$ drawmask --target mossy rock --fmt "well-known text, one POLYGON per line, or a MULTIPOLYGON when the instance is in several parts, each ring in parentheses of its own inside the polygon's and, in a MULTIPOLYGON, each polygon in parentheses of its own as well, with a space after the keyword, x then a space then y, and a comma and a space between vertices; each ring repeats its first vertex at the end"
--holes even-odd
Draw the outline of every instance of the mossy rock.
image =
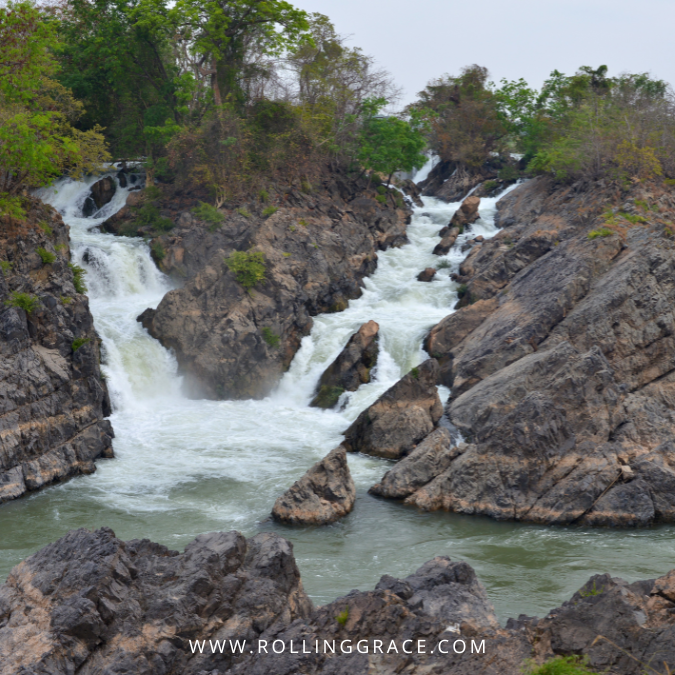
POLYGON ((345 390, 341 387, 336 386, 322 385, 317 394, 310 404, 313 407, 318 407, 324 409, 335 408, 340 397, 345 390))

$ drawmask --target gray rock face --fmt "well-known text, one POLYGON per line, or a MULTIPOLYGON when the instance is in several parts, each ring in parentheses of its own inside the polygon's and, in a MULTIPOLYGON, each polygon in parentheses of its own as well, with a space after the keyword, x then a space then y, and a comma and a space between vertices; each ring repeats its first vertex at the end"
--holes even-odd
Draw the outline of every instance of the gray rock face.
POLYGON ((426 485, 407 497, 407 502, 425 509, 443 509, 545 523, 581 523, 590 525, 639 526, 674 520, 675 428, 669 402, 675 393, 675 356, 673 295, 675 291, 675 246, 662 225, 675 216, 675 198, 659 184, 637 185, 615 210, 612 236, 588 236, 607 220, 606 211, 616 197, 608 186, 562 190, 539 178, 516 189, 498 203, 500 234, 474 248, 461 266, 457 281, 468 286, 459 310, 432 329, 424 346, 440 363, 439 381, 453 388, 446 414, 471 443, 468 449, 426 485))
POLYGON ((325 525, 336 521, 351 512, 355 503, 356 491, 348 466, 345 447, 340 446, 328 454, 324 459, 317 463, 285 493, 277 499, 272 512, 274 519, 282 523, 308 525, 325 525))
POLYGON ((101 673, 128 673, 148 675, 273 675, 299 673, 306 675, 430 675, 518 675, 531 660, 540 664, 558 655, 583 655, 594 670, 622 675, 640 675, 645 665, 675 668, 675 570, 655 580, 628 583, 605 574, 592 577, 573 597, 542 619, 522 616, 499 627, 487 593, 469 564, 438 556, 404 579, 384 575, 373 591, 355 591, 315 610, 304 592, 290 544, 276 534, 262 533, 248 540, 237 532, 202 534, 180 553, 146 540, 121 542, 106 528, 93 532, 76 529, 16 566, 0 590, 0 675, 23 673, 97 675, 101 673), (239 639, 240 650, 230 646, 239 639))
POLYGON ((376 402, 360 414, 354 422, 345 432, 345 446, 349 452, 358 452, 390 459, 399 459, 410 453, 419 442, 432 432, 442 415, 442 406, 435 384, 438 377, 438 365, 435 360, 429 359, 413 369, 380 397, 376 402))
POLYGON ((377 251, 404 244, 409 211, 376 202, 374 190, 366 191, 366 184, 354 183, 332 174, 311 196, 291 187, 269 197, 279 210, 269 217, 262 215, 266 204, 250 203, 243 209, 228 211, 222 226, 212 233, 206 224, 176 216, 176 227, 168 234, 156 238, 166 252, 160 264, 163 270, 186 279, 181 289, 168 292, 156 310, 147 310, 139 318, 152 336, 175 351, 188 395, 218 399, 262 398, 270 392, 288 366, 312 324, 312 316, 325 311, 339 311, 347 307, 349 299, 360 297, 364 277, 376 270, 377 251), (252 249, 264 254, 266 278, 248 292, 238 281, 224 260, 235 251, 248 251, 252 249))
POLYGON ((68 266, 68 228, 54 210, 34 200, 23 223, 5 219, 0 226, 0 257, 9 264, 0 277, 0 427, 3 433, 0 448, 0 503, 76 474, 95 472, 94 459, 112 456, 112 429, 105 417, 111 413, 108 393, 99 368, 99 346, 86 296, 77 293, 73 284, 73 273, 68 266), (35 308, 28 312, 16 304, 24 295, 34 299, 35 308), (38 253, 38 247, 55 256, 53 263, 44 263, 38 253))
POLYGON ((91 195, 98 210, 110 202, 114 196, 116 192, 117 185, 114 179, 110 176, 106 176, 92 185, 91 190, 91 195))
POLYGON ((357 332, 351 337, 341 353, 322 375, 319 382, 317 394, 310 405, 316 407, 331 408, 336 405, 340 395, 345 391, 356 391, 360 385, 370 382, 372 369, 376 364, 379 351, 378 342, 379 325, 371 320, 361 326, 357 332))

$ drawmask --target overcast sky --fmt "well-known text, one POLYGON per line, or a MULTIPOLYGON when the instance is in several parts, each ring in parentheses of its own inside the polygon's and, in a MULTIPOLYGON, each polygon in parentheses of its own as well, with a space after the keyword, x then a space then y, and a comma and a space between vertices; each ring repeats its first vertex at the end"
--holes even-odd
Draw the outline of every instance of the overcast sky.
POLYGON ((447 73, 457 74, 462 66, 474 63, 488 67, 493 80, 524 78, 537 88, 554 68, 571 75, 580 65, 608 65, 611 74, 622 72, 648 72, 675 85, 675 0, 483 0, 476 2, 449 0, 290 0, 294 5, 311 12, 320 12, 330 17, 339 33, 351 35, 350 45, 360 47, 394 75, 397 82, 404 90, 405 103, 410 102, 429 80, 447 73))

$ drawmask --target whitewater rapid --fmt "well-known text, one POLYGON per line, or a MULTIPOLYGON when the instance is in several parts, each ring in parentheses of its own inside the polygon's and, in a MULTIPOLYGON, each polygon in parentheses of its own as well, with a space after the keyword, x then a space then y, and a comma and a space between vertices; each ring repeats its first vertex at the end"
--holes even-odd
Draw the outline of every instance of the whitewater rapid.
POLYGON ((395 502, 372 498, 366 491, 391 465, 384 460, 353 455, 348 458, 358 493, 354 512, 337 524, 322 528, 288 528, 272 523, 268 517, 275 500, 314 463, 342 441, 341 434, 358 414, 426 356, 420 345, 429 328, 452 311, 458 287, 448 278, 466 255, 459 250, 463 242, 479 234, 489 239, 498 231, 493 223, 497 199, 481 199, 480 219, 444 258, 432 255, 439 229, 447 224, 459 205, 426 198, 423 208, 417 208, 408 229, 409 245, 379 253, 377 271, 365 281, 364 293, 343 312, 320 315, 274 393, 262 401, 200 401, 183 398, 175 358, 143 329, 135 318, 148 307, 156 307, 173 283, 154 266, 146 241, 100 233, 96 226, 123 206, 129 190, 118 188, 113 201, 92 218, 81 218, 81 209, 93 178, 83 183, 65 179, 39 194, 61 212, 71 231, 73 261, 86 269, 91 311, 103 343, 103 370, 112 396, 115 459, 97 461, 97 472, 4 505, 0 511, 0 578, 24 557, 73 528, 109 526, 123 539, 147 537, 179 550, 201 532, 237 529, 249 536, 263 530, 276 530, 293 541, 305 588, 319 605, 355 588, 371 589, 383 573, 403 577, 437 554, 465 560, 475 567, 501 617, 544 612, 572 594, 593 572, 608 571, 631 579, 652 577, 672 567, 673 543, 665 530, 621 532, 531 526, 442 513, 424 514, 395 502), (372 319, 380 323, 380 357, 371 382, 349 396, 342 411, 322 411, 308 406, 320 375, 362 323, 372 319), (431 284, 416 281, 418 272, 447 260, 431 284))

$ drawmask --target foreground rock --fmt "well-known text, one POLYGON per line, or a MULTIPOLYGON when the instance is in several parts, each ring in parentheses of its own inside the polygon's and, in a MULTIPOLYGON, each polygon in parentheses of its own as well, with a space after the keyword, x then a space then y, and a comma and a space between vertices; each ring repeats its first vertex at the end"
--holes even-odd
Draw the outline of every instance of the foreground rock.
POLYGON ((340 446, 328 454, 324 459, 317 463, 285 493, 277 499, 272 512, 274 519, 282 523, 301 525, 323 525, 332 523, 350 513, 354 506, 356 491, 348 466, 345 447, 340 446))
POLYGON ((390 459, 400 459, 410 453, 418 443, 432 431, 442 416, 442 406, 435 383, 438 378, 438 365, 435 360, 429 359, 413 369, 380 397, 377 401, 359 415, 353 424, 346 430, 344 444, 349 452, 358 452, 390 459))
POLYGON ((423 282, 430 282, 434 279, 437 272, 436 268, 426 268, 417 275, 417 280, 423 282))
POLYGON ((453 227, 443 234, 441 241, 437 244, 433 250, 433 255, 446 255, 454 245, 460 233, 459 228, 453 227))
POLYGON ((443 236, 453 228, 458 228, 461 234, 469 226, 479 219, 480 198, 476 196, 468 196, 462 203, 460 207, 455 213, 447 227, 441 230, 440 236, 443 236))
POLYGON ((337 404, 339 398, 344 391, 356 391, 360 385, 370 382, 372 369, 376 364, 379 351, 378 342, 379 326, 376 322, 371 320, 361 326, 357 332, 351 337, 343 350, 333 363, 323 373, 320 379, 317 393, 310 405, 315 407, 332 408, 337 404))
POLYGON ((93 532, 74 530, 16 566, 0 590, 0 675, 23 673, 94 675, 100 673, 142 673, 146 675, 278 675, 282 673, 312 675, 394 675, 404 672, 410 675, 521 675, 527 662, 543 663, 558 655, 583 655, 593 670, 621 675, 641 675, 648 664, 656 674, 675 668, 675 570, 658 579, 631 583, 605 575, 594 576, 569 600, 542 619, 520 616, 500 628, 485 590, 470 565, 438 556, 404 579, 384 575, 373 591, 356 591, 316 609, 304 592, 290 543, 275 534, 264 533, 247 540, 238 532, 202 534, 180 553, 146 540, 121 542, 106 528, 93 532))
POLYGON ((578 186, 574 189, 558 187, 539 178, 517 188, 497 203, 502 232, 472 249, 456 280, 463 285, 460 309, 432 329, 424 346, 440 362, 439 381, 453 389, 446 414, 471 445, 426 485, 407 497, 408 503, 430 510, 439 509, 543 523, 636 526, 675 520, 675 427, 669 402, 675 394, 675 312, 672 301, 675 291, 675 248, 668 225, 675 217, 675 194, 661 183, 635 185, 629 194, 617 195, 611 185, 578 186))
MULTIPOLYGON (((286 186, 268 194, 269 202, 261 203, 259 199, 222 213, 223 223, 214 225, 197 220, 191 211, 197 200, 187 197, 172 210, 169 198, 157 202, 161 217, 173 222, 173 229, 167 234, 156 233, 152 246, 161 269, 184 280, 179 289, 167 293, 156 310, 148 309, 138 318, 151 335, 175 352, 189 396, 222 399, 262 398, 268 394, 288 367, 303 338, 310 331, 314 314, 345 309, 349 300, 361 296, 363 281, 377 267, 377 251, 405 243, 409 207, 396 208, 390 198, 380 205, 373 187, 328 172, 310 194, 296 186, 286 186), (236 251, 262 253, 265 277, 246 289, 225 261, 236 251)), ((134 226, 133 222, 116 224, 122 230, 134 226)))
POLYGON ((0 426, 2 433, 0 448, 0 503, 19 497, 25 493, 77 474, 95 472, 94 459, 112 456, 112 427, 105 417, 111 413, 107 389, 101 377, 99 344, 86 296, 75 291, 73 271, 69 267, 68 228, 54 209, 32 199, 26 218, 20 221, 6 217, 0 221, 0 254, 4 268, 0 275, 0 426))

